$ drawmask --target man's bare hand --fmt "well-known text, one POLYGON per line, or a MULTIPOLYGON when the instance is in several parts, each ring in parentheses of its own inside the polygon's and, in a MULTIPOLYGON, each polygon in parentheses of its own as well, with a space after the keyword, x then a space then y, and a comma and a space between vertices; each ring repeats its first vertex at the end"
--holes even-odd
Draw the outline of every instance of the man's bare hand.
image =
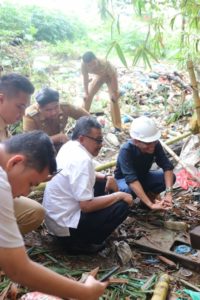
POLYGON ((117 195, 118 200, 121 200, 125 202, 130 206, 134 205, 133 204, 133 199, 132 195, 128 194, 129 193, 122 192, 118 191, 120 192, 116 192, 116 197, 117 195))
POLYGON ((89 291, 90 296, 86 299, 89 300, 98 300, 99 298, 104 292, 108 284, 108 282, 100 282, 95 279, 90 274, 86 280, 85 285, 85 287, 86 285, 90 292, 89 291))
POLYGON ((108 193, 110 191, 117 192, 118 190, 118 186, 116 181, 114 177, 112 176, 107 176, 107 179, 105 188, 105 192, 108 193))
POLYGON ((164 201, 166 208, 167 206, 172 207, 172 199, 173 201, 172 194, 171 193, 167 193, 162 199, 164 201))
POLYGON ((156 202, 152 203, 151 208, 153 210, 169 210, 171 207, 167 205, 166 204, 164 200, 160 200, 162 201, 155 199, 155 201, 156 202))

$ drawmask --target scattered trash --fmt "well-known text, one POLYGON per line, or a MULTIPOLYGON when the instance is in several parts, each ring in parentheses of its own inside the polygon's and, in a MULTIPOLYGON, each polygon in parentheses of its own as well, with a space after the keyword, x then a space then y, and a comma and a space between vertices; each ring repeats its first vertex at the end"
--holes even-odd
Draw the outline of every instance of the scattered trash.
POLYGON ((117 248, 117 253, 120 259, 122 264, 124 265, 126 264, 131 260, 132 256, 132 251, 130 247, 126 242, 122 241, 118 242, 115 242, 116 250, 117 248))
POLYGON ((118 147, 120 144, 118 138, 112 133, 108 133, 105 138, 107 141, 116 147, 118 147))
POLYGON ((134 117, 133 119, 132 117, 128 115, 124 115, 122 118, 122 122, 124 123, 128 123, 133 121, 134 117))
MULTIPOLYGON (((185 190, 188 190, 190 186, 191 187, 200 187, 200 183, 195 181, 194 180, 192 175, 184 169, 181 169, 176 175, 176 183, 178 183, 181 188, 185 190)), ((198 176, 200 179, 200 172, 199 172, 194 175, 198 176)))
POLYGON ((191 290, 185 289, 184 288, 184 292, 189 295, 192 299, 193 300, 199 300, 200 298, 200 292, 195 292, 191 290))
POLYGON ((154 265, 159 263, 159 259, 156 258, 151 256, 151 257, 148 258, 144 260, 144 263, 149 264, 150 264, 154 265))
POLYGON ((188 229, 188 225, 184 222, 169 220, 168 221, 164 221, 164 227, 171 230, 180 231, 184 231, 188 229))
POLYGON ((179 273, 180 275, 188 278, 192 276, 193 275, 192 271, 186 269, 181 267, 179 271, 179 273))
POLYGON ((188 254, 192 252, 192 247, 187 245, 179 245, 175 247, 174 251, 178 254, 188 254))

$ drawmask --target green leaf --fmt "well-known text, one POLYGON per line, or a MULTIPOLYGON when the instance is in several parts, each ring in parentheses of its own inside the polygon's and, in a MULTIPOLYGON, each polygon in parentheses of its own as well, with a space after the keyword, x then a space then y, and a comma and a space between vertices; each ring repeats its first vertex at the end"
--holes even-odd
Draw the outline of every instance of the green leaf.
POLYGON ((123 64, 127 69, 128 67, 126 60, 126 59, 122 50, 119 44, 116 42, 115 44, 115 48, 120 59, 123 64))
POLYGON ((116 41, 113 41, 111 44, 110 48, 108 50, 106 56, 106 60, 108 56, 112 49, 115 47, 116 41))
POLYGON ((119 34, 121 34, 120 23, 120 15, 118 15, 117 20, 117 29, 119 34))

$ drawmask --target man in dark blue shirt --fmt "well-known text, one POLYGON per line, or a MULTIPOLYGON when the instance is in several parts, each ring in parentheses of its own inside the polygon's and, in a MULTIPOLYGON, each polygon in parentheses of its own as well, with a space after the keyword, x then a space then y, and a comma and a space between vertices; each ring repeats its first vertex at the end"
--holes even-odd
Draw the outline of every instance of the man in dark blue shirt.
POLYGON ((134 197, 138 197, 145 205, 154 210, 169 209, 172 205, 172 188, 175 181, 175 176, 173 173, 173 166, 167 157, 159 141, 160 136, 160 132, 156 127, 154 121, 147 117, 143 116, 134 120, 131 126, 130 133, 132 139, 125 143, 120 150, 120 152, 117 160, 117 164, 115 172, 115 176, 120 191, 131 193, 134 197), (151 170, 152 165, 154 162, 161 168, 157 170, 151 170), (158 195, 165 190, 165 195, 162 200, 158 200, 158 195))

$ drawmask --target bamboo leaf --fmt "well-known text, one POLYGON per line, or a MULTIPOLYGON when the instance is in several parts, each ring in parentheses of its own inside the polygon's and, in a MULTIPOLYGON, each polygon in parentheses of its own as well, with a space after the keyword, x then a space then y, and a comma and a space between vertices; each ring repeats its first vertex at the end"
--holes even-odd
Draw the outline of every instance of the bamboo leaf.
POLYGON ((175 21, 177 16, 176 14, 170 21, 170 26, 173 31, 175 21))
POLYGON ((120 21, 120 15, 118 15, 117 20, 117 29, 119 34, 121 34, 120 21))
POLYGON ((126 59, 122 50, 119 44, 116 42, 115 44, 115 48, 120 59, 123 64, 126 68, 128 68, 127 64, 126 59))
POLYGON ((198 53, 199 49, 198 47, 200 39, 198 39, 195 44, 195 48, 198 53))
POLYGON ((106 60, 108 56, 112 49, 115 47, 116 41, 113 41, 111 44, 110 48, 108 50, 106 56, 106 60))
POLYGON ((158 61, 156 57, 149 49, 145 47, 145 50, 157 63, 158 61))

